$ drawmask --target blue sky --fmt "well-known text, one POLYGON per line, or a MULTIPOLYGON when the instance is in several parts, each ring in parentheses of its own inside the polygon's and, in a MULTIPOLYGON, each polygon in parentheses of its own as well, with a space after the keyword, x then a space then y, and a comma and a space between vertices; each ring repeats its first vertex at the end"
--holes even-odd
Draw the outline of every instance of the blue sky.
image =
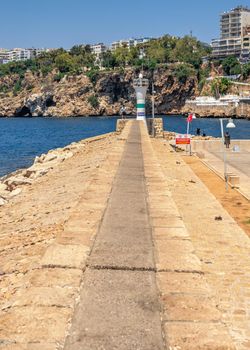
POLYGON ((144 36, 157 37, 167 33, 180 36, 187 34, 192 30, 193 34, 201 40, 208 42, 219 35, 219 14, 236 6, 249 4, 249 0, 238 1, 230 0, 157 0, 151 1, 145 0, 19 0, 2 0, 0 16, 0 47, 10 48, 15 47, 61 47, 70 48, 75 44, 103 42, 107 44, 119 39, 144 36))

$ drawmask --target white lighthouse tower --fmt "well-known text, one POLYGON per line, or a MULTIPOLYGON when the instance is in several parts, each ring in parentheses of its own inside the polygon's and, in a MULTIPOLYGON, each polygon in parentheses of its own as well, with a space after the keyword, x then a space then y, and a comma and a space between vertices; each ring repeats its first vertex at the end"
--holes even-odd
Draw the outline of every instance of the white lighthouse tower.
POLYGON ((146 121, 145 108, 145 101, 147 89, 149 85, 149 83, 148 79, 143 79, 143 76, 141 72, 138 79, 134 79, 133 84, 133 86, 136 92, 137 104, 137 120, 143 120, 145 123, 146 121))

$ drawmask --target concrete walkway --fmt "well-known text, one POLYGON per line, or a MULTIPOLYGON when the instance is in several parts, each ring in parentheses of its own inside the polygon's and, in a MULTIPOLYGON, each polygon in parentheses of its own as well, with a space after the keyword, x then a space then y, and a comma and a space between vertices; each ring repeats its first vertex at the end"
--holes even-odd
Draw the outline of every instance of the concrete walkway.
POLYGON ((81 291, 80 300, 75 312, 69 336, 66 341, 65 350, 123 349, 158 350, 165 348, 162 333, 159 296, 156 286, 152 236, 146 199, 147 193, 144 175, 144 168, 141 144, 140 123, 133 122, 119 167, 113 184, 112 191, 105 214, 99 229, 92 251, 88 260, 81 291))
MULTIPOLYGON (((247 198, 250 199, 250 183, 249 179, 250 175, 250 144, 248 140, 232 140, 229 150, 225 148, 226 154, 227 172, 239 176, 240 180, 239 189, 242 194, 247 198), (239 149, 239 152, 234 152, 232 148, 236 145, 239 149)), ((206 164, 215 172, 221 177, 224 178, 224 169, 223 154, 221 148, 221 141, 217 139, 215 140, 209 140, 205 141, 199 140, 192 140, 192 152, 199 152, 202 156, 202 161, 206 164)))

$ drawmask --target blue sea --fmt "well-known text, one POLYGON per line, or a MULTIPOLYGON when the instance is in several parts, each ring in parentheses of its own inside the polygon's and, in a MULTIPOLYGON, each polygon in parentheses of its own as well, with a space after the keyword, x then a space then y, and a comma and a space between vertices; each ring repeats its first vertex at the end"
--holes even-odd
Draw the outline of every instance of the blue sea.
MULTIPOLYGON (((36 156, 58 147, 64 147, 72 142, 81 140, 90 137, 114 131, 118 117, 83 117, 61 118, 36 118, 0 118, 0 176, 7 174, 20 168, 24 168, 30 166, 36 156)), ((195 133, 196 128, 201 128, 201 133, 205 132, 207 135, 216 136, 220 136, 220 125, 218 119, 211 118, 207 119, 195 119, 191 124, 191 133, 195 133)), ((164 129, 181 133, 186 133, 186 118, 179 116, 164 116, 164 129)), ((250 138, 250 121, 244 120, 235 120, 236 128, 230 130, 232 138, 240 138, 238 139, 250 138)))

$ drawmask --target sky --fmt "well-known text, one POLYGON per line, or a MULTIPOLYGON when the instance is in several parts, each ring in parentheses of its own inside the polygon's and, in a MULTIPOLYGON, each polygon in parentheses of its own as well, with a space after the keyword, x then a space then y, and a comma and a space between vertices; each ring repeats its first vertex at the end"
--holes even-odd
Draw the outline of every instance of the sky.
POLYGON ((10 0, 0 0, 0 48, 29 47, 37 47, 55 48, 60 47, 69 48, 76 44, 92 44, 100 42, 107 44, 117 40, 143 36, 158 37, 167 34, 182 36, 188 34, 192 31, 193 35, 202 41, 208 42, 219 36, 219 14, 239 5, 250 5, 250 0, 144 0, 10 0))

